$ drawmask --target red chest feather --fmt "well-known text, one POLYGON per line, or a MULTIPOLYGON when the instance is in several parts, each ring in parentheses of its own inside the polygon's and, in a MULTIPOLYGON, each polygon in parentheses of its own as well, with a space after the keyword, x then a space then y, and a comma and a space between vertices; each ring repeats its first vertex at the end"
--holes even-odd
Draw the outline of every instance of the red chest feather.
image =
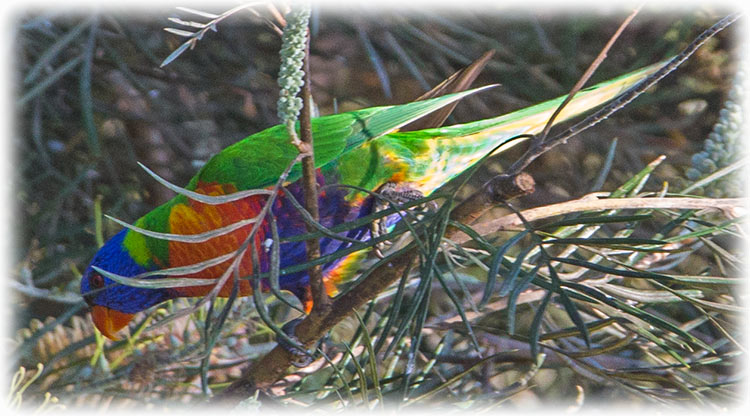
MULTIPOLYGON (((260 213, 266 198, 262 194, 227 203, 216 205, 206 204, 190 200, 189 204, 180 204, 173 207, 169 219, 170 232, 176 234, 198 234, 228 226, 239 221, 255 217, 260 213)), ((169 241, 169 257, 170 267, 188 266, 234 252, 239 249, 255 225, 251 223, 233 231, 200 243, 192 243, 169 241)), ((233 261, 230 259, 222 263, 208 268, 200 272, 183 276, 199 278, 220 278, 233 261)), ((236 191, 233 185, 206 184, 201 183, 195 191, 212 196, 224 195, 236 191)), ((182 296, 199 296, 205 294, 211 289, 210 285, 178 289, 182 296)), ((240 264, 240 276, 252 275, 252 258, 248 250, 240 264)), ((252 293, 250 280, 241 280, 240 285, 240 295, 245 296, 252 293)), ((260 247, 265 238, 264 227, 260 227, 254 238, 256 247, 260 247)), ((231 279, 221 290, 219 296, 228 296, 232 287, 231 279)))

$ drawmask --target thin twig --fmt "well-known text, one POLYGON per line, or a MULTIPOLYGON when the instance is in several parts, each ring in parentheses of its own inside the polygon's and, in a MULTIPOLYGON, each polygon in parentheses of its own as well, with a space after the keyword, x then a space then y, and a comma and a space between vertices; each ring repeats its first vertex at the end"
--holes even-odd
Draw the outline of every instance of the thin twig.
POLYGON ((598 111, 556 136, 536 146, 529 148, 525 154, 508 169, 507 174, 512 176, 526 169, 535 159, 558 145, 565 143, 568 139, 597 124, 621 109, 674 70, 686 60, 709 39, 730 25, 740 17, 739 12, 727 16, 702 33, 687 47, 661 68, 631 88, 616 99, 598 111))
MULTIPOLYGON (((305 208, 310 214, 313 220, 317 223, 320 219, 319 212, 318 187, 313 148, 313 138, 311 122, 311 88, 309 59, 310 55, 310 36, 308 28, 305 47, 305 57, 303 62, 304 82, 302 89, 302 95, 303 105, 300 116, 300 138, 302 143, 309 148, 309 152, 302 158, 302 179, 305 208)), ((315 265, 308 269, 308 273, 314 309, 322 308, 330 304, 330 300, 325 290, 321 265, 315 265)), ((320 257, 320 241, 314 238, 306 240, 307 260, 311 261, 320 257)), ((311 233, 316 231, 312 224, 306 223, 307 232, 311 233)))
POLYGON ((563 109, 574 97, 577 93, 590 78, 607 56, 608 52, 624 30, 638 13, 643 6, 639 6, 625 19, 614 34, 610 38, 606 45, 602 49, 594 60, 572 88, 565 100, 561 103, 549 119, 542 132, 532 143, 531 147, 534 147, 545 140, 557 117, 563 109))
MULTIPOLYGON (((352 290, 335 299, 324 313, 312 313, 296 327, 296 335, 302 345, 308 345, 317 340, 353 311, 380 294, 384 290, 399 279, 411 266, 419 251, 414 247, 405 249, 373 271, 352 290)), ((265 389, 283 377, 294 358, 291 352, 278 346, 265 356, 255 362, 244 372, 243 377, 226 388, 215 400, 236 402, 252 396, 257 389, 265 389)), ((609 112, 598 112, 599 117, 592 125, 616 111, 674 69, 708 39, 736 20, 737 16, 733 15, 724 19, 705 32, 684 52, 651 77, 626 93, 624 98, 617 100, 617 104, 605 107, 609 112)), ((717 208, 717 204, 726 204, 726 207, 732 209, 742 205, 745 200, 703 200, 687 198, 680 198, 690 208, 717 208), (696 206, 699 202, 703 201, 704 205, 696 206)), ((515 173, 521 172, 530 162, 541 154, 531 149, 529 155, 524 158, 524 162, 513 166, 515 173)), ((658 206, 658 208, 676 208, 674 199, 652 198, 646 200, 658 205, 670 200, 669 206, 658 206)), ((454 240, 463 237, 455 228, 448 228, 446 235, 454 240)), ((466 222, 468 212, 457 215, 454 211, 450 219, 459 222, 466 222)), ((624 199, 610 199, 612 200, 591 201, 601 204, 616 204, 624 199)), ((644 204, 643 198, 629 198, 627 202, 644 204)), ((587 209, 611 209, 619 206, 594 207, 589 205, 587 209)), ((530 221, 534 219, 534 213, 523 213, 530 221)), ((562 135, 554 138, 551 142, 561 141, 568 137, 559 140, 562 135)), ((517 216, 513 213, 513 218, 517 221, 517 216)), ((578 133, 581 129, 572 131, 578 133)))

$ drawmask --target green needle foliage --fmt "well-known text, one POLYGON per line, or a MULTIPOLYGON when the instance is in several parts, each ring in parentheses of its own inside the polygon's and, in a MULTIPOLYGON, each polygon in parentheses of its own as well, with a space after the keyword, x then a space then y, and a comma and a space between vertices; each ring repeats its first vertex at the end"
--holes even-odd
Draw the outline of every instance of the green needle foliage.
MULTIPOLYGON (((404 9, 371 16, 297 8, 279 9, 269 4, 243 4, 229 10, 170 9, 139 17, 107 12, 91 17, 29 11, 16 22, 15 110, 18 123, 14 187, 17 221, 11 290, 15 308, 8 367, 23 369, 9 381, 9 406, 43 411, 64 408, 173 409, 207 402, 241 376, 243 367, 271 351, 283 323, 300 314, 297 299, 277 289, 279 277, 349 253, 336 253, 303 265, 281 269, 278 235, 272 235, 271 292, 198 304, 198 299, 171 301, 138 315, 125 339, 111 342, 95 332, 78 290, 81 273, 100 244, 122 227, 104 215, 130 222, 173 195, 152 175, 181 186, 212 154, 250 133, 297 116, 302 34, 310 29, 312 92, 321 114, 412 100, 491 48, 496 52, 475 85, 502 82, 502 87, 461 102, 448 123, 461 122, 497 115, 567 92, 625 16, 582 15, 554 17, 499 10, 460 10, 455 13, 404 9)), ((315 348, 315 361, 309 368, 293 370, 271 389, 243 400, 237 408, 258 409, 280 406, 296 411, 312 406, 328 411, 372 409, 399 410, 431 405, 453 410, 531 410, 535 403, 573 410, 600 405, 656 406, 660 411, 723 409, 741 404, 739 365, 746 349, 741 322, 743 216, 740 211, 631 206, 603 209, 595 201, 678 200, 699 188, 706 197, 742 196, 729 172, 740 165, 742 78, 738 73, 731 26, 657 88, 614 116, 534 162, 528 171, 537 181, 536 193, 498 206, 470 225, 450 221, 450 204, 482 190, 482 184, 520 157, 522 148, 490 158, 463 184, 450 184, 427 199, 403 205, 401 225, 351 249, 382 247, 384 258, 368 257, 354 282, 339 289, 341 297, 406 250, 414 250, 418 257, 395 284, 331 330, 315 348), (603 191, 585 210, 531 218, 529 210, 578 199, 592 190, 603 191), (524 218, 514 229, 482 228, 482 224, 509 216, 524 218), (705 104, 698 117, 677 111, 684 102, 705 104), (687 169, 689 184, 679 196, 669 189, 687 169), (455 227, 461 231, 448 240, 444 234, 455 227), (428 202, 441 208, 423 211, 428 202)), ((721 16, 702 12, 657 15, 642 11, 614 46, 592 81, 603 80, 674 54, 721 16)), ((391 206, 363 219, 327 229, 303 214, 315 231, 294 240, 331 236, 400 211, 391 206)), ((724 206, 725 200, 704 199, 705 206, 724 206)))

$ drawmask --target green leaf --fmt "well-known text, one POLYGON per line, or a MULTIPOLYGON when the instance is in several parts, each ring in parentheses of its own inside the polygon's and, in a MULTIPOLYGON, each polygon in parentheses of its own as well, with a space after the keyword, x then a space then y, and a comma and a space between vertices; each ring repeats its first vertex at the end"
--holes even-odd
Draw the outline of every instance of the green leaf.
POLYGON ((524 262, 530 251, 536 247, 534 246, 528 246, 521 251, 518 255, 511 268, 508 274, 504 280, 499 290, 499 296, 506 296, 511 291, 520 272, 524 262))
POLYGON ((543 244, 563 244, 586 245, 596 246, 633 245, 657 245, 661 246, 667 244, 667 241, 641 238, 620 238, 616 237, 606 238, 599 238, 589 237, 587 238, 556 238, 545 240, 543 244))
POLYGON ((610 198, 617 198, 627 196, 631 196, 637 194, 643 187, 656 167, 658 167, 665 158, 664 156, 661 156, 653 161, 638 173, 610 194, 610 198))
MULTIPOLYGON (((583 336, 586 345, 589 349, 591 345, 589 332, 577 308, 573 303, 564 290, 560 290, 558 293, 562 304, 568 315, 583 336)), ((554 267, 548 263, 547 267, 553 282, 557 285, 561 285, 561 281, 554 267)))
POLYGON ((354 313, 360 325, 362 336, 363 334, 363 342, 366 348, 368 355, 368 366, 371 376, 372 384, 378 399, 378 403, 382 409, 384 405, 378 373, 378 369, 376 359, 376 354, 373 348, 372 342, 367 327, 358 312, 354 310, 354 313))
POLYGON ((39 57, 32 67, 29 70, 23 81, 24 84, 31 84, 35 82, 45 68, 51 66, 52 62, 58 55, 62 51, 80 36, 87 27, 91 25, 94 18, 91 18, 77 25, 62 36, 43 53, 39 57))
POLYGON ((515 321, 516 305, 518 297, 523 290, 527 287, 536 276, 538 271, 541 267, 541 263, 535 266, 531 271, 525 274, 511 290, 508 296, 507 310, 508 318, 508 331, 511 335, 515 334, 515 321))
POLYGON ((525 230, 518 233, 512 237, 496 250, 492 258, 487 275, 487 280, 483 294, 483 296, 478 305, 480 308, 486 305, 492 295, 499 271, 500 268, 504 259, 505 253, 514 245, 529 233, 525 230))
POLYGON ((669 281, 673 281, 675 279, 671 276, 642 270, 626 270, 609 267, 582 260, 567 258, 554 257, 550 260, 587 268, 588 269, 614 275, 625 277, 648 279, 653 279, 669 281))
POLYGON ((71 59, 64 64, 60 66, 48 76, 40 82, 34 84, 34 86, 27 91, 16 103, 17 107, 23 107, 31 100, 44 92, 48 88, 74 69, 83 61, 83 56, 79 55, 71 59))
MULTIPOLYGON (((387 340, 387 336, 390 332, 394 324, 397 320, 400 312, 402 303, 404 296, 404 291, 411 269, 409 266, 404 271, 399 282, 393 301, 390 306, 389 311, 390 309, 387 319, 380 336, 374 349, 378 353, 387 340)), ((374 265, 371 269, 376 269, 374 265)), ((387 354, 385 354, 386 358, 387 354)))
POLYGON ((647 214, 640 214, 636 215, 628 215, 614 216, 608 215, 584 216, 556 221, 547 225, 545 228, 554 228, 575 225, 599 225, 607 223, 633 222, 637 222, 649 220, 653 219, 653 215, 647 214))
POLYGON ((463 306, 451 288, 446 283, 440 273, 436 271, 435 276, 441 285, 441 286, 453 304, 463 323, 474 347, 477 351, 481 350, 479 343, 475 335, 472 327, 466 316, 463 306))
POLYGON ((530 329, 529 342, 531 354, 535 358, 538 354, 539 345, 538 346, 541 329, 542 319, 553 292, 552 290, 548 290, 538 306, 532 321, 530 329))

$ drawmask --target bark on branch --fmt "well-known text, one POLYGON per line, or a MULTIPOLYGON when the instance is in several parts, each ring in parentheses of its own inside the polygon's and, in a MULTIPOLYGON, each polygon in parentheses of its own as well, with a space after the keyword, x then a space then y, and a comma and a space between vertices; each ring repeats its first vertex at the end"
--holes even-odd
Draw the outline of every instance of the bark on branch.
MULTIPOLYGON (((353 311, 361 307, 374 298, 399 279, 411 266, 418 255, 418 248, 404 252, 375 270, 353 290, 334 300, 327 309, 314 309, 296 328, 296 335, 301 344, 308 346, 314 343, 353 311)), ((236 403, 253 395, 257 389, 266 389, 285 375, 294 358, 292 354, 283 348, 277 346, 265 356, 253 363, 240 379, 225 389, 216 399, 228 403, 236 403)), ((474 205, 466 204, 461 210, 452 212, 451 219, 461 222, 466 222, 475 216, 477 211, 481 211, 494 204, 496 200, 506 200, 518 195, 517 190, 512 186, 508 188, 513 191, 514 195, 504 195, 502 187, 493 188, 493 200, 477 200, 474 205)), ((458 231, 450 228, 445 234, 448 238, 458 231)))
MULTIPOLYGON (((463 223, 473 222, 487 209, 497 203, 533 191, 533 179, 521 171, 537 157, 581 130, 589 127, 614 112, 668 73, 683 61, 708 38, 714 35, 737 19, 738 15, 732 15, 722 20, 702 35, 662 71, 635 87, 628 96, 609 106, 560 135, 528 150, 526 155, 509 169, 509 174, 498 176, 485 185, 483 190, 462 203, 452 211, 451 220, 463 223)), ((296 327, 296 336, 301 343, 308 346, 313 344, 353 311, 361 307, 399 279, 411 266, 418 255, 418 249, 403 252, 375 270, 353 290, 332 301, 327 307, 314 307, 310 314, 296 327)), ((703 200, 692 198, 615 198, 571 201, 567 206, 556 205, 557 210, 544 207, 523 212, 523 216, 530 222, 545 215, 552 216, 577 210, 644 208, 688 208, 692 209, 715 208, 730 210, 737 209, 743 205, 744 200, 703 200)), ((241 379, 228 386, 215 400, 232 404, 253 396, 256 391, 266 389, 284 376, 295 357, 285 349, 277 346, 268 354, 251 364, 241 379)), ((482 225, 482 232, 490 232, 501 226, 506 227, 519 220, 517 215, 512 214, 499 220, 508 222, 501 225, 494 220, 482 225)), ((469 238, 459 234, 457 229, 449 227, 445 236, 458 242, 469 238)), ((309 91, 309 70, 306 66, 305 71, 308 79, 304 86, 309 91)), ((323 296, 318 287, 316 296, 323 296)), ((309 103, 308 98, 305 98, 305 108, 309 103)), ((311 274, 311 281, 317 280, 311 274)))

